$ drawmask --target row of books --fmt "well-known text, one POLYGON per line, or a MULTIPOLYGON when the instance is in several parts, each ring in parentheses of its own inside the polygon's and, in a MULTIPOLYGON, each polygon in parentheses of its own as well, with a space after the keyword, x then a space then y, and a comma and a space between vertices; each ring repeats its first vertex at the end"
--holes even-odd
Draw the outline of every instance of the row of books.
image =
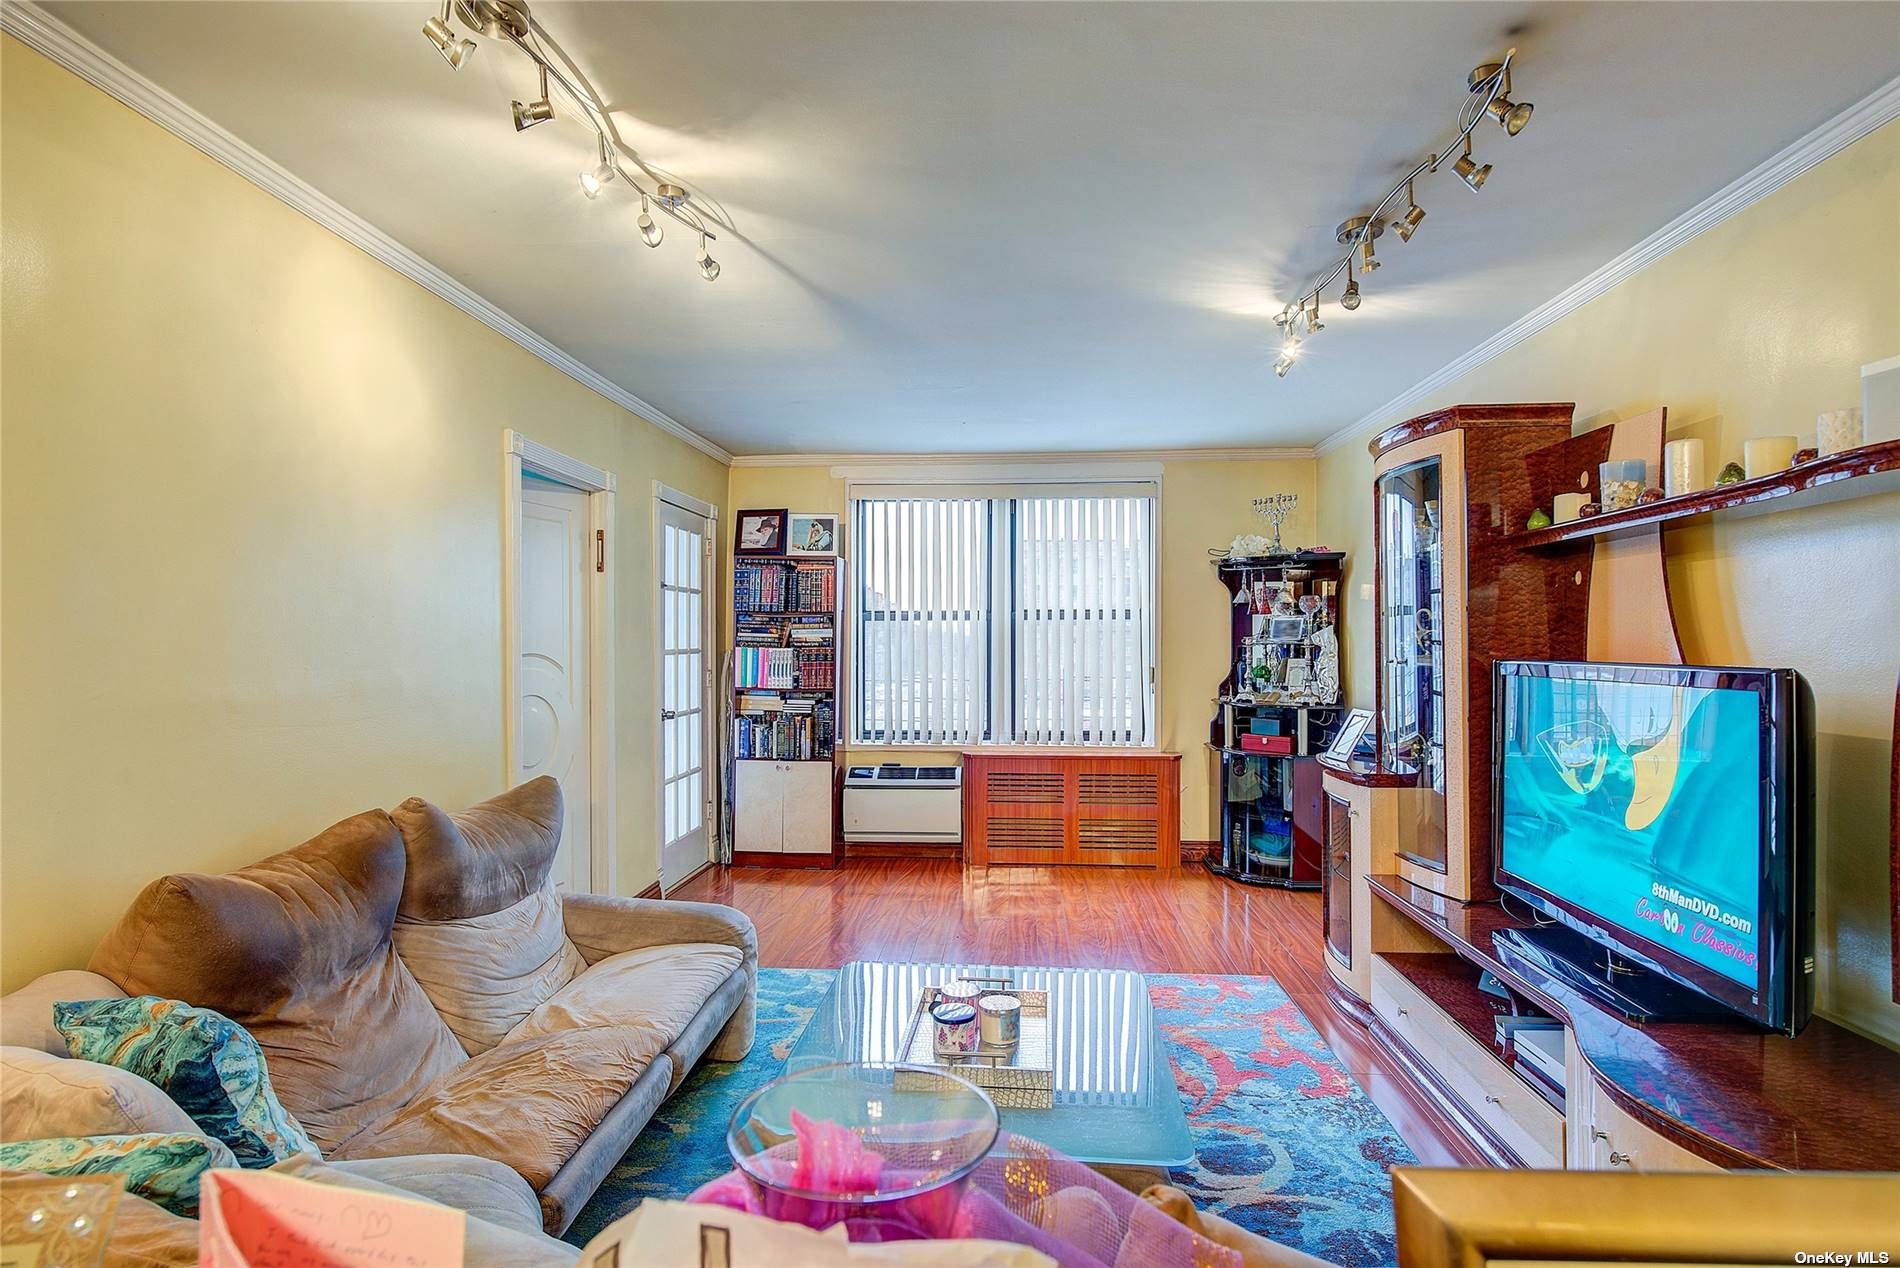
POLYGON ((739 617, 735 624, 735 640, 739 646, 828 646, 833 643, 835 634, 831 615, 795 615, 776 620, 765 619, 756 613, 739 617))
POLYGON ((802 689, 829 690, 835 688, 835 654, 832 646, 816 647, 795 647, 796 659, 796 686, 802 689))
POLYGON ((734 683, 736 688, 769 688, 784 689, 798 686, 798 653, 796 649, 785 647, 738 646, 735 650, 735 670, 734 683))
POLYGON ((787 760, 814 760, 831 758, 834 740, 834 715, 831 701, 784 698, 778 711, 752 713, 740 712, 735 720, 734 745, 736 756, 743 759, 787 760))
POLYGON ((740 614, 763 612, 831 612, 837 608, 836 569, 830 564, 791 564, 746 560, 735 565, 734 597, 735 609, 740 614))

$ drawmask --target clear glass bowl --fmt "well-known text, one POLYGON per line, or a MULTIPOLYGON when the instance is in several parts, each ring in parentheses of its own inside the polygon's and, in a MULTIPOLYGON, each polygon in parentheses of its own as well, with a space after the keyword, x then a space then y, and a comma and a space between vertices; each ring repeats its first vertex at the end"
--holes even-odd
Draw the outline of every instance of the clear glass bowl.
POLYGON ((753 1093, 735 1109, 727 1133, 728 1149, 766 1216, 820 1229, 844 1222, 853 1241, 887 1241, 947 1236, 967 1178, 995 1144, 1000 1126, 991 1098, 969 1082, 938 1069, 831 1063, 793 1071, 753 1093))

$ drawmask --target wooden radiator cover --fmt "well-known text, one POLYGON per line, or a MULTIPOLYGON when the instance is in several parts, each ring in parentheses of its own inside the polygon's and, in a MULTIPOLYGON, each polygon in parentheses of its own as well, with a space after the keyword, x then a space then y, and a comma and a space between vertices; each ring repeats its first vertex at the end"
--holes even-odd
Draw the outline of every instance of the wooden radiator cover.
POLYGON ((965 857, 972 865, 1047 864, 1165 868, 1180 865, 1179 755, 1022 755, 967 752, 963 754, 965 857))

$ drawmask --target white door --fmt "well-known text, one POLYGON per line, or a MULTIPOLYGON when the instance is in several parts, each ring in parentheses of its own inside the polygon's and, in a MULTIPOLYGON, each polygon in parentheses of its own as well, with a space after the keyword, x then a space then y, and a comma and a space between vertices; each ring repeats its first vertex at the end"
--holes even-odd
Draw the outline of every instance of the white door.
POLYGON ((561 785, 566 814, 553 875, 559 889, 583 893, 591 891, 591 720, 589 715, 587 573, 590 563, 588 493, 525 474, 522 479, 518 624, 516 782, 552 774, 561 785))
POLYGON ((705 648, 707 635, 710 523, 705 517, 662 500, 656 500, 660 616, 659 659, 659 792, 660 886, 666 891, 709 863, 712 840, 708 823, 710 686, 705 648))

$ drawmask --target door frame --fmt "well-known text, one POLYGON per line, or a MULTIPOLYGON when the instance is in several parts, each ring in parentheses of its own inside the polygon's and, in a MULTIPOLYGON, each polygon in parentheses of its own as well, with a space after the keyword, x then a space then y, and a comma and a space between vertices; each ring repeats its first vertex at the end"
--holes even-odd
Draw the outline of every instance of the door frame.
POLYGON ((510 427, 502 432, 504 482, 502 584, 504 783, 512 787, 517 775, 518 748, 517 685, 520 638, 520 596, 522 520, 522 476, 531 474, 587 493, 588 529, 596 544, 595 569, 588 574, 587 599, 588 688, 590 723, 590 888, 593 893, 612 895, 617 874, 614 779, 615 761, 612 706, 614 683, 614 588, 606 565, 614 540, 614 500, 617 482, 614 474, 535 441, 510 427))
MULTIPOLYGON (((708 843, 708 860, 681 880, 691 879, 720 856, 721 825, 718 810, 723 803, 724 762, 719 744, 715 655, 723 655, 724 633, 715 623, 720 610, 718 600, 720 574, 719 507, 654 479, 650 527, 656 592, 664 579, 663 534, 659 519, 663 504, 702 517, 708 524, 702 556, 702 690, 704 702, 702 736, 704 804, 703 811, 708 843)), ((655 838, 655 881, 664 896, 664 723, 658 690, 653 711, 655 838)), ((653 607, 654 674, 657 687, 664 669, 664 611, 657 601, 653 607)))

